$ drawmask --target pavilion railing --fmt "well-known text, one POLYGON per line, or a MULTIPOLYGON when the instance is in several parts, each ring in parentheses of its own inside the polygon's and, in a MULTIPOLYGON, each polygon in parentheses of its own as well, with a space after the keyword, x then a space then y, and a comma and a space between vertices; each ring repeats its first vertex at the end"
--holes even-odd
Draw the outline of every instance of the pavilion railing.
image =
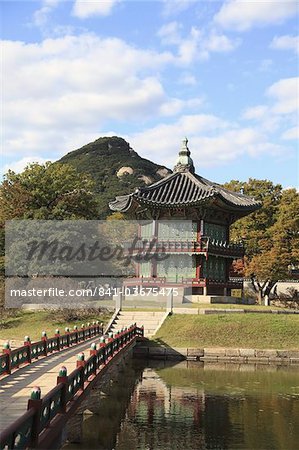
POLYGON ((134 241, 134 246, 132 242, 128 242, 124 243, 124 247, 127 252, 133 255, 143 252, 151 253, 155 252, 157 253, 161 252, 172 253, 201 253, 214 252, 223 255, 241 257, 244 255, 244 249, 243 244, 229 242, 225 240, 215 239, 209 236, 201 235, 198 241, 193 239, 189 240, 180 239, 176 240, 156 238, 154 237, 147 239, 143 238, 137 241, 134 241))
POLYGON ((66 367, 61 367, 66 373, 59 373, 56 386, 46 394, 44 398, 40 399, 40 388, 36 388, 32 391, 31 398, 28 402, 28 410, 19 418, 2 432, 0 436, 0 446, 1 450, 25 449, 38 447, 40 435, 44 432, 53 420, 60 414, 62 418, 63 425, 65 425, 65 419, 62 415, 67 412, 69 404, 74 404, 79 397, 86 389, 90 383, 113 358, 117 354, 137 338, 144 336, 144 329, 135 324, 126 329, 120 331, 113 337, 112 332, 108 339, 101 338, 100 346, 97 350, 95 343, 91 345, 90 356, 85 362, 83 353, 78 355, 77 368, 67 376, 66 367))
POLYGON ((227 280, 220 279, 214 278, 215 279, 202 277, 200 278, 190 278, 177 276, 176 279, 172 279, 165 277, 147 277, 142 276, 138 277, 126 278, 126 286, 136 286, 140 285, 145 286, 157 286, 163 288, 163 285, 180 285, 192 287, 204 287, 210 284, 222 286, 230 288, 241 288, 243 284, 243 277, 231 277, 227 280))

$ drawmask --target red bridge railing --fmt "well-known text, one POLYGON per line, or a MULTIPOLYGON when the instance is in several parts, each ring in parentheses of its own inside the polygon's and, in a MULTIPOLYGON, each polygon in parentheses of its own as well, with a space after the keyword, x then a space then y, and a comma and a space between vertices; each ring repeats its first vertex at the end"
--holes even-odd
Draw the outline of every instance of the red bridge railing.
POLYGON ((91 344, 90 356, 86 361, 83 353, 78 354, 77 368, 67 376, 67 369, 62 367, 57 378, 57 385, 42 398, 40 388, 37 387, 32 390, 31 398, 28 402, 28 410, 12 424, 1 433, 0 438, 0 446, 1 450, 25 449, 30 448, 53 448, 47 439, 47 430, 53 434, 52 430, 47 429, 57 418, 60 422, 60 427, 64 426, 67 419, 68 413, 73 413, 77 407, 76 403, 80 404, 80 397, 85 393, 96 378, 121 350, 126 348, 138 337, 143 337, 144 333, 143 327, 139 328, 134 324, 128 328, 117 333, 114 338, 111 332, 108 338, 101 337, 100 342, 100 346, 98 349, 95 343, 91 344))
POLYGON ((10 374, 13 369, 16 369, 23 365, 32 363, 30 362, 35 359, 46 356, 54 352, 58 352, 67 347, 70 347, 96 336, 103 334, 103 325, 98 322, 94 322, 93 324, 88 324, 86 328, 83 324, 79 331, 75 325, 74 330, 70 332, 69 328, 66 328, 66 333, 61 336, 59 330, 56 330, 56 333, 54 337, 48 338, 45 331, 42 334, 42 340, 32 343, 27 335, 23 346, 12 350, 8 342, 4 344, 3 353, 0 357, 0 377, 3 375, 10 374))

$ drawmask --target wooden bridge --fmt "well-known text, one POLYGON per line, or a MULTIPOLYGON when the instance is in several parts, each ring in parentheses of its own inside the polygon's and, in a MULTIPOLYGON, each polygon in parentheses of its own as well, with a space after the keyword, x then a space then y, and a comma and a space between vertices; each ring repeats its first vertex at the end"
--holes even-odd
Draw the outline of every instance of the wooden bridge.
POLYGON ((118 332, 114 335, 103 336, 103 328, 98 322, 78 330, 70 331, 66 328, 66 333, 62 335, 58 333, 53 337, 48 339, 45 334, 39 342, 31 343, 29 339, 25 341, 22 347, 12 350, 6 345, 0 358, 0 372, 1 380, 0 395, 1 401, 0 440, 1 450, 34 448, 45 449, 57 448, 57 442, 60 442, 66 422, 76 411, 91 389, 112 363, 126 353, 135 343, 136 339, 143 336, 143 329, 134 324, 118 332))

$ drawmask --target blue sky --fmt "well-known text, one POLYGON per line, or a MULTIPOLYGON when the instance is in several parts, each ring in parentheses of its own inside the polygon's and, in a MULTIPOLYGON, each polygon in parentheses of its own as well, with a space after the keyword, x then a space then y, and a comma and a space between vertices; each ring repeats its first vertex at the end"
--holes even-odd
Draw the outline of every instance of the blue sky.
POLYGON ((298 31, 298 3, 294 0, 245 1, 241 0, 214 1, 180 0, 132 1, 128 0, 86 1, 81 0, 5 1, 0 2, 2 22, 1 29, 3 56, 2 74, 3 78, 3 136, 1 145, 4 156, 4 169, 22 170, 27 162, 53 160, 101 136, 116 135, 124 137, 141 156, 170 167, 174 165, 182 139, 187 136, 197 173, 220 183, 234 179, 246 180, 250 177, 268 179, 287 187, 298 186, 298 31))

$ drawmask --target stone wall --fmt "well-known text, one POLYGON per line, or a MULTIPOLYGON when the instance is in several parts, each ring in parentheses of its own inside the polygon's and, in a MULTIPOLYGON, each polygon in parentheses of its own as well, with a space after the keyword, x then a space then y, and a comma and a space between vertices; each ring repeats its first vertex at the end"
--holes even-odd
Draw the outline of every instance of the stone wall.
POLYGON ((218 361, 222 360, 224 361, 242 363, 251 362, 276 363, 299 364, 299 350, 283 350, 267 349, 263 350, 259 349, 229 348, 177 348, 153 346, 146 346, 141 343, 134 348, 133 353, 135 357, 172 360, 181 360, 185 359, 207 361, 218 361))

